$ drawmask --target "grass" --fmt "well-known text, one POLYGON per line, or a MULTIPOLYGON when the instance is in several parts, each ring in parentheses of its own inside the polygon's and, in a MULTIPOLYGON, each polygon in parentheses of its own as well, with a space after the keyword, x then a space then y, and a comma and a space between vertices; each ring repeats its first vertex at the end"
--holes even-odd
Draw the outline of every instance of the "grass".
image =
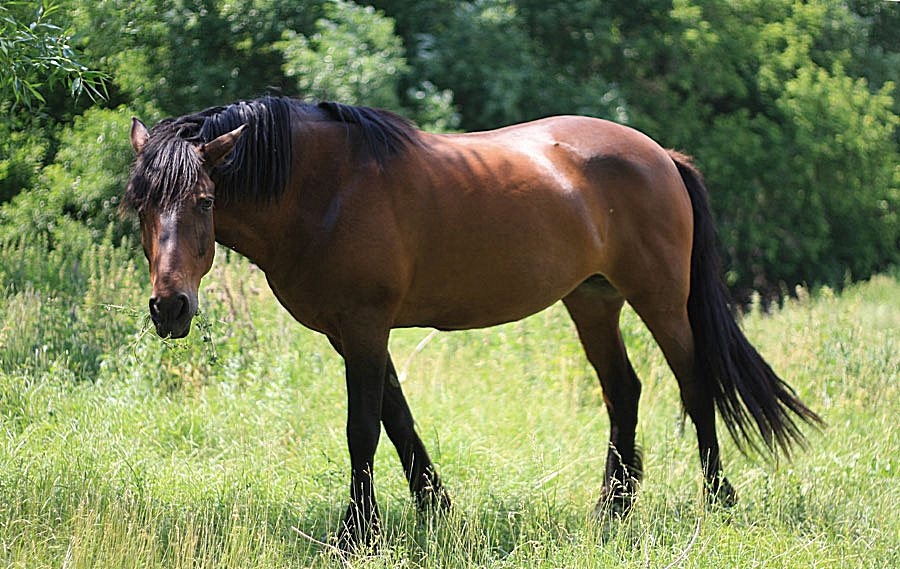
POLYGON ((220 255, 203 291, 204 317, 185 343, 162 342, 147 332, 142 313, 145 274, 137 269, 111 270, 100 262, 76 293, 85 302, 72 314, 63 297, 32 284, 8 281, 0 309, 0 355, 0 400, 0 566, 29 568, 56 567, 415 567, 900 567, 900 345, 900 282, 887 276, 850 287, 839 296, 827 290, 799 296, 768 316, 753 311, 742 322, 748 335, 774 367, 829 424, 823 432, 808 431, 810 446, 789 463, 742 457, 729 441, 724 448, 726 471, 739 492, 739 504, 728 510, 704 508, 692 425, 682 426, 676 384, 653 341, 633 313, 624 314, 623 328, 635 368, 644 383, 638 439, 644 449, 646 477, 632 517, 602 524, 589 519, 601 485, 608 426, 599 389, 563 310, 558 305, 528 320, 489 330, 429 335, 427 330, 400 330, 391 339, 395 361, 406 373, 404 385, 422 435, 453 497, 454 509, 442 519, 417 518, 398 461, 385 436, 375 460, 384 534, 380 549, 344 562, 325 545, 344 511, 349 463, 344 438, 345 399, 342 363, 324 339, 294 323, 267 290, 262 276, 241 260, 220 255), (47 324, 62 315, 73 320, 65 326, 47 324))

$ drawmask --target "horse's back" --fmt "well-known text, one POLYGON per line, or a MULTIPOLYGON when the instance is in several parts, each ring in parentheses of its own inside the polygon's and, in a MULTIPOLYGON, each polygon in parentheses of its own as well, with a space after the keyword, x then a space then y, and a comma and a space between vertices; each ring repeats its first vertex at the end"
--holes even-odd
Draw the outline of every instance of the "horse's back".
MULTIPOLYGON (((415 257, 413 275, 400 316, 400 325, 428 325, 447 328, 486 326, 527 316, 562 298, 590 276, 601 273, 615 286, 630 289, 632 279, 620 277, 619 273, 651 270, 659 255, 648 254, 652 248, 671 249, 690 259, 690 205, 674 163, 660 146, 636 130, 601 119, 563 116, 554 117, 488 132, 425 137, 426 149, 403 176, 406 187, 413 188, 415 199, 405 199, 402 216, 408 220, 408 248, 415 257), (627 263, 628 271, 616 270, 627 263)), ((674 273, 682 274, 688 265, 679 261, 674 273)))

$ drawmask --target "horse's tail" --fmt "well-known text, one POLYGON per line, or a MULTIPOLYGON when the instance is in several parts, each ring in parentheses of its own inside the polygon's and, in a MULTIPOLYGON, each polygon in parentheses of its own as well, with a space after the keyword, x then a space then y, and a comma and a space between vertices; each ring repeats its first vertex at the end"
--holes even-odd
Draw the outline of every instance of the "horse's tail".
POLYGON ((760 449, 752 430, 753 423, 768 451, 774 452, 776 445, 789 457, 792 444, 804 445, 804 439, 795 419, 816 425, 822 424, 821 418, 800 401, 791 387, 778 377, 741 331, 732 313, 729 294, 722 278, 721 258, 717 250, 717 235, 702 175, 692 164, 690 158, 674 151, 669 152, 687 188, 693 208, 694 228, 688 306, 688 314, 695 341, 695 363, 698 376, 712 392, 716 405, 732 436, 742 451, 748 447, 760 449))

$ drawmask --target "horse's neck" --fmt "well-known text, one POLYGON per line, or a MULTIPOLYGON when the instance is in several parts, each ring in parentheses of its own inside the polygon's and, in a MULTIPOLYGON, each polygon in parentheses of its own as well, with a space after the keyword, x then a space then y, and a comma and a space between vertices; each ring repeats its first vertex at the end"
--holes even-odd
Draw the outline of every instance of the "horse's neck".
POLYGON ((343 189, 335 182, 358 176, 355 164, 348 160, 354 153, 347 135, 346 125, 327 121, 311 121, 295 128, 295 152, 291 176, 285 191, 272 199, 261 203, 217 203, 215 213, 216 241, 240 253, 265 271, 268 267, 283 266, 286 254, 300 260, 306 250, 336 223, 340 213, 340 195, 343 189))
POLYGON ((273 227, 267 227, 260 215, 260 206, 253 204, 236 204, 228 207, 216 207, 215 216, 215 225, 216 241, 236 251, 257 265, 264 269, 269 263, 274 254, 277 241, 272 234, 273 227))

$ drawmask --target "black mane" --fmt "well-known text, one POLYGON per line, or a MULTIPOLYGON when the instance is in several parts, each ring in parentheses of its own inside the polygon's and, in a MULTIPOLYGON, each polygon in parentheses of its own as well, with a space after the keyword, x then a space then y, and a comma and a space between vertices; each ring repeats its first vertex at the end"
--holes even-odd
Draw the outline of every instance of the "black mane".
POLYGON ((380 167, 384 167, 390 157, 403 151, 407 146, 415 144, 417 131, 412 123, 407 119, 389 111, 364 107, 347 105, 333 102, 323 102, 318 104, 318 108, 324 110, 331 119, 341 122, 358 126, 364 143, 365 147, 380 167))
POLYGON ((207 109, 198 113, 163 120, 151 129, 149 140, 133 166, 123 204, 139 211, 151 204, 163 210, 175 208, 195 184, 202 164, 194 146, 208 142, 244 124, 248 125, 227 161, 214 168, 210 175, 216 184, 216 198, 221 201, 250 200, 264 201, 277 196, 283 191, 289 179, 292 156, 291 115, 293 110, 301 111, 304 116, 354 125, 368 156, 382 169, 389 159, 415 142, 417 131, 409 121, 391 112, 330 102, 311 104, 288 98, 269 96, 207 109))

